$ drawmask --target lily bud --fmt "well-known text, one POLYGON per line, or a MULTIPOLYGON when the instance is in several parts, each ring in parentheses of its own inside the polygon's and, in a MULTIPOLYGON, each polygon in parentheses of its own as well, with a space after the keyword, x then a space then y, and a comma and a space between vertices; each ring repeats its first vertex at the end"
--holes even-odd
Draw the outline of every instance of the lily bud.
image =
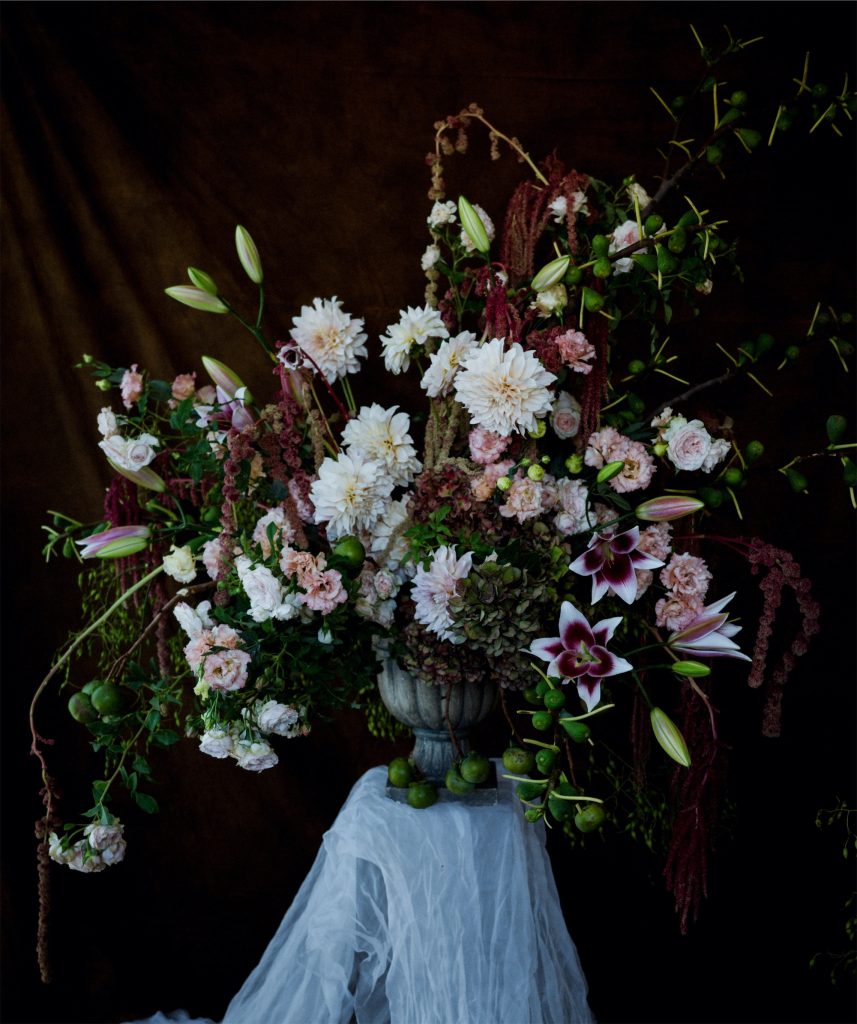
POLYGON ((704 508, 704 502, 696 498, 677 495, 666 495, 650 499, 636 507, 635 514, 638 519, 650 522, 668 522, 694 513, 704 508))
POLYGON ((187 267, 188 276, 194 286, 213 296, 217 296, 218 290, 215 282, 206 272, 194 267, 187 267))
POLYGON ((558 258, 550 262, 543 267, 539 271, 532 280, 531 287, 533 291, 537 292, 542 291, 562 280, 568 268, 570 261, 570 256, 566 255, 558 258))
POLYGON ((263 274, 261 262, 258 251, 250 235, 244 227, 237 225, 235 235, 236 249, 242 266, 250 280, 257 284, 262 284, 263 274))
POLYGON ((215 296, 199 288, 184 286, 173 286, 165 289, 165 293, 177 301, 192 308, 202 311, 216 313, 224 313, 228 311, 227 306, 215 296))
POLYGON ((712 672, 709 666, 694 660, 685 660, 673 663, 671 667, 672 671, 677 675, 694 678, 699 678, 708 676, 712 672))
POLYGON ((597 483, 603 483, 615 477, 621 472, 625 465, 624 460, 617 460, 605 464, 599 471, 596 478, 597 483))
POLYGON ((690 766, 691 761, 687 746, 681 732, 668 716, 660 708, 654 707, 650 713, 650 719, 654 735, 658 743, 669 757, 685 768, 690 766))
POLYGON ((203 366, 216 387, 220 388, 229 401, 234 399, 239 389, 245 388, 241 399, 246 403, 252 403, 253 399, 240 377, 224 363, 211 357, 203 356, 202 360, 203 366))
POLYGON ((458 208, 459 216, 462 226, 476 250, 483 254, 487 254, 490 248, 490 242, 484 224, 471 204, 465 197, 461 196, 458 201, 458 208))
POLYGON ((140 486, 160 493, 166 491, 166 485, 164 481, 158 474, 148 467, 144 467, 137 470, 133 470, 127 469, 108 459, 109 464, 113 470, 124 477, 140 486))
POLYGON ((147 547, 150 535, 148 528, 143 525, 115 527, 75 542, 81 549, 80 555, 84 558, 118 558, 127 557, 140 551, 147 547))

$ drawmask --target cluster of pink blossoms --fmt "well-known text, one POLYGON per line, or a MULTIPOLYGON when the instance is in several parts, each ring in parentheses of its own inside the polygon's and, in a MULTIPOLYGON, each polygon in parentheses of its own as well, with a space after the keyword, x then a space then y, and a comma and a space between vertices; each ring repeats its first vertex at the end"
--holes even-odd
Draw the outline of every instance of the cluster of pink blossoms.
POLYGON ((621 472, 610 480, 611 487, 620 494, 646 488, 651 482, 652 476, 656 468, 655 463, 643 444, 620 434, 614 427, 606 427, 589 436, 584 457, 585 464, 598 470, 606 464, 620 461, 625 462, 621 472))
POLYGON ((667 595, 656 603, 655 609, 657 625, 674 631, 683 629, 701 613, 704 607, 704 600, 713 576, 702 558, 686 553, 675 553, 659 575, 660 581, 667 589, 667 595))
POLYGON ((214 690, 231 691, 242 689, 246 684, 251 657, 245 650, 240 649, 241 639, 239 635, 233 628, 224 624, 220 624, 200 629, 184 649, 184 655, 190 667, 198 674, 201 668, 201 681, 214 690))
POLYGON ((300 602, 308 608, 326 615, 331 613, 337 605, 347 600, 348 595, 342 583, 341 574, 335 569, 326 569, 326 560, 323 553, 314 556, 308 552, 296 550, 286 546, 281 553, 279 565, 284 574, 289 577, 294 576, 298 585, 306 592, 298 597, 300 602))

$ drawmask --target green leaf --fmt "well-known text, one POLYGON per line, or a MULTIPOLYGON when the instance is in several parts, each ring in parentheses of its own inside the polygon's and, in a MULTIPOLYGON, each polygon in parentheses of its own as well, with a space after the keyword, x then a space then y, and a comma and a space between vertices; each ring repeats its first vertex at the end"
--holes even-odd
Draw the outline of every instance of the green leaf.
POLYGON ((171 384, 165 381, 159 380, 151 380, 149 383, 149 390, 152 396, 161 401, 168 401, 172 396, 171 384))
POLYGON ((158 745, 165 747, 172 745, 179 741, 180 737, 174 730, 166 729, 161 729, 153 733, 152 740, 158 745))
POLYGON ((151 710, 147 716, 145 722, 145 726, 150 732, 154 732, 160 724, 161 716, 158 710, 151 710))
POLYGON ((157 801, 151 796, 145 793, 135 792, 134 797, 136 803, 143 811, 149 814, 158 813, 159 809, 157 801))

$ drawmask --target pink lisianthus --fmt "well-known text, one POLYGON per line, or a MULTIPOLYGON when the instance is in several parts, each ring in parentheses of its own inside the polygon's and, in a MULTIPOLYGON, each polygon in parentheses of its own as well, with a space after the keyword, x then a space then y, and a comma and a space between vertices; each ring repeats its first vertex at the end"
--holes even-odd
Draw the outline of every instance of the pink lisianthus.
POLYGON ((703 599, 706 594, 712 575, 703 559, 687 553, 675 553, 660 574, 660 580, 666 588, 676 594, 693 596, 703 599))
POLYGON ((506 493, 506 502, 499 507, 500 515, 506 518, 515 517, 519 523, 539 516, 556 505, 557 493, 553 477, 546 475, 539 481, 534 481, 525 475, 518 475, 506 493))
POLYGON ((232 691, 244 688, 247 681, 247 670, 251 660, 250 655, 245 651, 233 649, 224 649, 209 654, 204 658, 202 680, 212 689, 224 691, 232 691))
POLYGON ((330 570, 306 574, 302 583, 306 591, 302 598, 302 603, 307 607, 324 615, 330 614, 336 606, 347 600, 348 594, 341 582, 341 574, 336 570, 330 570))
POLYGON ((626 441, 630 440, 613 428, 608 426, 590 435, 584 455, 584 463, 592 468, 601 469, 607 462, 614 461, 611 454, 615 447, 626 441))
POLYGON ((587 374, 591 372, 592 366, 588 361, 595 358, 596 350, 583 333, 572 329, 563 333, 556 338, 556 344, 563 362, 578 373, 587 374))
POLYGON ((195 382, 196 376, 195 372, 177 375, 173 381, 171 387, 171 394, 174 401, 179 402, 195 396, 195 382))
POLYGON ((673 631, 680 630, 689 625, 702 610, 703 606, 702 599, 695 595, 676 593, 671 593, 660 600, 655 604, 656 624, 660 627, 665 627, 673 631))
POLYGON ((138 372, 138 364, 133 364, 131 368, 124 373, 120 384, 120 391, 123 403, 126 409, 130 410, 135 402, 137 402, 142 393, 143 385, 143 379, 142 374, 138 372))
POLYGON ((496 462, 509 445, 511 439, 507 436, 502 436, 494 432, 481 427, 475 427, 469 433, 469 446, 472 460, 476 463, 482 465, 489 465, 496 462))
POLYGON ((610 480, 610 486, 619 493, 624 493, 647 488, 650 483, 656 467, 654 461, 642 443, 625 439, 611 450, 609 462, 623 460, 624 466, 621 472, 610 480))

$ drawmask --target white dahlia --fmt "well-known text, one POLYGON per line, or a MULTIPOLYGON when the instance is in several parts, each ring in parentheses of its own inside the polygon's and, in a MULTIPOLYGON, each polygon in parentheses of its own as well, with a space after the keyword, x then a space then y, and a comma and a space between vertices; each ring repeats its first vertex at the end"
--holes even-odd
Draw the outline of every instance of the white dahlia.
POLYGON ((376 563, 384 569, 397 570, 408 549, 408 541, 403 535, 403 528, 408 519, 408 507, 411 497, 408 493, 401 499, 388 504, 382 517, 372 526, 370 542, 370 551, 376 563))
POLYGON ((366 459, 358 452, 351 453, 341 452, 337 459, 326 458, 319 469, 318 477, 312 484, 310 496, 315 508, 314 520, 317 524, 327 523, 327 536, 333 540, 364 529, 370 529, 386 509, 393 484, 382 463, 366 459))
POLYGON ((302 306, 300 315, 292 319, 294 327, 290 332, 290 336, 303 352, 307 354, 328 380, 332 382, 349 373, 357 373, 360 368, 357 357, 366 357, 369 353, 364 343, 368 336, 363 332, 364 320, 353 318, 342 310, 342 303, 335 296, 328 300, 314 298, 312 307, 302 306))
POLYGON ((430 365, 421 381, 421 385, 426 391, 429 397, 445 396, 449 393, 462 360, 471 354, 477 343, 477 336, 468 330, 443 341, 436 352, 430 356, 430 365))
POLYGON ((428 570, 418 567, 413 583, 412 596, 416 606, 415 619, 442 639, 461 644, 465 639, 452 630, 453 621, 449 608, 449 602, 455 594, 458 581, 467 577, 471 569, 472 551, 458 558, 454 547, 441 546, 434 554, 428 570))
POLYGON ((403 486, 411 482, 422 467, 417 457, 409 431, 410 421, 407 413, 397 411, 397 406, 387 409, 375 403, 361 408, 358 416, 348 422, 343 432, 343 443, 350 452, 359 452, 368 460, 382 463, 394 486, 403 486))
POLYGON ((400 311, 399 323, 388 326, 386 335, 381 336, 385 365, 388 371, 398 374, 408 370, 412 349, 416 346, 423 346, 429 338, 448 338, 448 331, 444 325, 440 313, 428 305, 420 309, 410 307, 400 311))
POLYGON ((547 371, 531 351, 525 351, 519 343, 513 343, 507 350, 503 339, 495 338, 479 348, 464 360, 454 382, 457 399, 469 412, 472 423, 505 437, 516 431, 522 432, 535 429, 538 416, 551 412, 552 396, 547 386, 557 379, 555 375, 547 371))

